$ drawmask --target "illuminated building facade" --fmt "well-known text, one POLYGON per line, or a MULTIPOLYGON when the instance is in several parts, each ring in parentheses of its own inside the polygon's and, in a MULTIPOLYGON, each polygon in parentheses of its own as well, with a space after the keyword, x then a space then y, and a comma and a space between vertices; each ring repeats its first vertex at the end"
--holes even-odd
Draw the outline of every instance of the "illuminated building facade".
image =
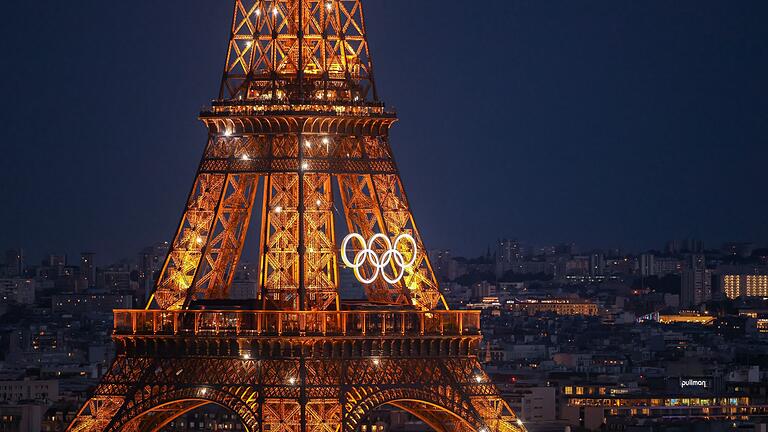
POLYGON ((574 315, 597 316, 599 312, 597 304, 592 302, 582 301, 578 301, 567 299, 544 299, 540 300, 529 300, 513 301, 508 303, 511 310, 524 312, 533 315, 540 313, 554 313, 562 315, 574 315))
POLYGON ((682 313, 678 314, 659 314, 656 320, 663 324, 670 324, 681 323, 690 324, 711 325, 715 322, 715 317, 710 315, 695 313, 682 313))
MULTIPOLYGON (((642 417, 649 419, 669 419, 673 418, 691 420, 697 419, 708 420, 718 419, 725 420, 748 420, 753 417, 768 415, 768 405, 752 403, 749 397, 722 397, 683 395, 650 396, 646 395, 575 395, 566 397, 566 404, 561 408, 563 417, 573 424, 593 430, 598 430, 613 418, 619 417, 623 418, 642 417)), ((576 393, 577 387, 571 393, 576 393)))
POLYGON ((768 415, 768 402, 765 397, 765 385, 754 380, 754 382, 726 382, 719 378, 711 376, 675 376, 666 378, 664 385, 656 388, 641 388, 634 385, 626 386, 620 383, 604 384, 575 383, 562 386, 561 391, 563 398, 562 417, 572 425, 594 430, 606 428, 610 429, 613 422, 628 424, 635 420, 648 424, 656 422, 663 423, 678 420, 689 422, 700 420, 754 421, 764 418, 768 415))
POLYGON ((398 118, 379 99, 374 81, 361 0, 236 0, 225 66, 218 98, 199 116, 209 130, 204 153, 166 259, 146 310, 115 310, 113 338, 117 349, 116 360, 68 429, 72 431, 158 431, 184 414, 213 403, 235 413, 245 430, 279 432, 354 432, 364 424, 369 413, 386 404, 409 412, 438 431, 519 432, 526 430, 481 367, 475 354, 480 346, 479 311, 448 311, 409 206, 389 140, 389 129, 398 118), (251 218, 260 219, 257 297, 246 302, 228 299, 251 218), (339 284, 340 262, 353 267, 367 294, 367 304, 341 303, 339 284), (362 239, 341 259, 335 221, 341 215, 351 236, 362 239))
POLYGON ((768 297, 768 275, 764 274, 722 274, 720 277, 720 285, 724 294, 730 299, 734 299, 738 297, 768 297))

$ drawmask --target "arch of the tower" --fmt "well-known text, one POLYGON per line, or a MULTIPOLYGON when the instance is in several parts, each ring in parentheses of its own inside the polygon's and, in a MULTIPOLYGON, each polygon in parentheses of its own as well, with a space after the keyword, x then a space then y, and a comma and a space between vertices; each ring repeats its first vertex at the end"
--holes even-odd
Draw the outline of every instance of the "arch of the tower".
POLYGON ((114 423, 110 429, 114 431, 151 432, 157 431, 179 417, 196 409, 212 404, 225 408, 238 417, 246 431, 253 431, 258 429, 258 422, 255 407, 255 397, 251 396, 247 398, 214 388, 197 387, 173 390, 158 394, 145 400, 138 402, 125 411, 114 423), (254 402, 249 404, 249 400, 254 402))
POLYGON ((408 412, 421 420, 427 425, 437 432, 473 432, 478 430, 478 428, 448 409, 421 401, 401 400, 393 401, 387 404, 408 412))
MULTIPOLYGON (((236 407, 230 406, 216 397, 205 398, 201 397, 171 400, 154 405, 150 408, 133 417, 124 419, 116 423, 112 429, 116 431, 154 432, 159 430, 178 418, 196 409, 213 404, 227 409, 238 417, 246 431, 258 431, 258 424, 255 416, 252 412, 244 415, 238 412, 236 407)), ((482 424, 471 420, 446 407, 434 402, 415 399, 404 399, 393 399, 372 407, 359 419, 345 423, 344 430, 349 431, 358 431, 368 413, 380 407, 388 405, 409 412, 437 432, 476 432, 484 430, 482 424)), ((154 400, 161 400, 166 399, 162 397, 154 400)))
POLYGON ((488 430, 485 426, 480 416, 474 410, 469 403, 459 401, 447 394, 440 394, 430 391, 412 388, 400 388, 383 390, 371 394, 357 402, 347 415, 345 419, 344 428, 345 432, 351 432, 359 429, 369 415, 375 410, 383 406, 389 405, 406 411, 418 418, 437 432, 480 431, 488 430))

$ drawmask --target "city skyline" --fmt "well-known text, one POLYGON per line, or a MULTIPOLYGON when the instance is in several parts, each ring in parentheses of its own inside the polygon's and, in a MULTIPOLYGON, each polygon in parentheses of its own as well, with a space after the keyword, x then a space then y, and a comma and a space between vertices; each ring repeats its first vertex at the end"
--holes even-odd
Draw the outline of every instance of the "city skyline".
MULTIPOLYGON (((414 25, 435 4, 427 1, 406 6, 370 1, 368 21, 381 96, 403 119, 392 129, 397 155, 427 248, 451 248, 469 256, 481 254, 499 233, 511 233, 539 244, 570 240, 586 247, 650 248, 670 238, 697 237, 714 246, 726 241, 767 241, 768 227, 762 222, 768 203, 757 193, 761 161, 765 159, 766 82, 765 29, 766 6, 758 1, 725 6, 717 2, 682 2, 636 6, 592 2, 545 4, 491 3, 492 14, 449 7, 431 23, 414 25), (458 20, 467 20, 477 32, 441 45, 444 27, 458 20), (482 59, 501 46, 509 50, 496 68, 463 59, 473 48, 482 59), (488 77, 471 83, 464 78, 479 74, 488 77), (474 48, 473 37, 492 42, 474 48), (406 37, 424 41, 419 46, 405 43, 406 37)), ((0 175, 13 210, 0 213, 0 222, 15 229, 0 232, 0 244, 25 247, 33 256, 52 251, 96 250, 111 260, 171 234, 203 142, 196 112, 215 95, 229 7, 202 1, 183 4, 102 6, 11 4, 8 17, 37 17, 33 24, 21 18, 4 27, 3 36, 14 47, 23 34, 41 55, 23 60, 26 50, 12 50, 3 91, 14 103, 2 107, 8 147, 0 175), (41 108, 41 99, 58 108, 48 127, 40 128, 31 120, 41 108), (56 91, 40 85, 53 70, 57 76, 56 91), (115 22, 99 24, 92 16, 106 14, 123 18, 115 22), (88 31, 71 31, 76 23, 88 23, 88 31), (25 24, 36 32, 15 31, 25 24)))
MULTIPOLYGON (((513 241, 519 244, 523 253, 520 257, 536 257, 554 253, 555 248, 566 246, 573 249, 572 255, 583 255, 595 252, 603 254, 607 257, 623 257, 627 256, 638 257, 644 254, 671 255, 686 253, 699 253, 719 251, 724 251, 730 247, 742 246, 752 250, 762 251, 768 249, 768 244, 750 241, 742 241, 724 242, 720 244, 708 244, 700 239, 690 238, 681 238, 671 239, 658 245, 638 250, 630 250, 619 247, 587 247, 568 241, 562 241, 549 244, 537 244, 516 236, 498 236, 477 253, 465 253, 452 247, 440 248, 428 248, 428 252, 450 251, 452 256, 470 259, 482 258, 488 256, 495 257, 499 248, 499 241, 513 241), (689 242, 694 242, 701 245, 702 249, 692 250, 688 248, 689 242), (674 252, 670 252, 671 247, 676 248, 674 252)), ((134 251, 118 252, 114 256, 106 254, 102 251, 96 251, 85 248, 70 250, 64 250, 51 248, 40 252, 36 251, 32 253, 22 245, 0 245, 0 252, 11 251, 22 251, 24 265, 37 266, 47 261, 51 256, 65 257, 67 265, 76 265, 82 253, 93 254, 95 265, 103 267, 132 262, 145 250, 169 244, 165 241, 157 241, 143 246, 134 251)), ((258 254, 255 250, 242 255, 241 261, 245 263, 258 263, 258 254)), ((0 264, 4 263, 0 257, 0 264)))

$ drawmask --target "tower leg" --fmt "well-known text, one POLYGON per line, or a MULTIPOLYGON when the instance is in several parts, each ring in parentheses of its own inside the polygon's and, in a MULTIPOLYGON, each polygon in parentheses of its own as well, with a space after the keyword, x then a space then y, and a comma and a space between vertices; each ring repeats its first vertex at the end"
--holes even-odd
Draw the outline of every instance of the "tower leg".
MULTIPOLYGON (((339 187, 349 232, 355 232, 360 234, 365 238, 371 238, 375 233, 387 232, 384 226, 384 220, 373 189, 373 183, 370 175, 338 175, 339 187)), ((393 304, 408 305, 409 301, 405 294, 404 287, 400 283, 392 285, 386 284, 382 279, 377 279, 371 284, 365 286, 366 294, 368 299, 374 302, 393 304)), ((366 264, 364 268, 368 275, 374 270, 366 264)))
POLYGON ((226 298, 227 289, 230 285, 240 258, 248 228, 252 210, 258 186, 259 176, 255 174, 228 174, 226 178, 223 192, 220 197, 214 222, 204 247, 201 262, 197 269, 193 283, 193 296, 204 296, 208 298, 226 298))
POLYGON ((251 158, 263 154, 267 145, 266 140, 253 137, 229 137, 210 134, 208 143, 189 196, 178 228, 157 283, 153 299, 161 309, 180 309, 196 298, 225 298, 243 247, 261 174, 243 170, 251 158))
POLYGON ((213 226, 219 202, 225 185, 226 175, 198 173, 191 192, 186 204, 185 210, 157 283, 154 299, 162 309, 180 309, 186 300, 187 292, 191 288, 201 260, 204 246, 207 241, 213 226))
POLYGON ((425 248, 411 212, 399 175, 389 174, 372 175, 373 180, 372 184, 380 207, 386 230, 393 237, 403 233, 409 233, 415 240, 417 245, 415 262, 406 272, 404 280, 412 304, 420 308, 428 310, 437 309, 442 306, 447 308, 441 294, 425 248))

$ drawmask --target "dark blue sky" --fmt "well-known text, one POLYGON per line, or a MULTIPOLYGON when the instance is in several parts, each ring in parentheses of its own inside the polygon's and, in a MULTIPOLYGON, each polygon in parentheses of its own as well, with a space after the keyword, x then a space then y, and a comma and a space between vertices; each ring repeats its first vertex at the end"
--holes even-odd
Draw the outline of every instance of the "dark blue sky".
MULTIPOLYGON (((584 246, 654 248, 669 238, 695 236, 714 246, 725 240, 768 240, 766 181, 768 119, 768 1, 679 0, 671 1, 578 0, 527 1, 367 0, 366 15, 380 96, 398 111, 401 120, 393 130, 392 143, 413 208, 428 247, 452 247, 457 253, 478 254, 499 235, 515 236, 536 244, 572 241, 584 246)), ((5 3, 0 18, 2 156, 0 160, 0 247, 23 246, 34 260, 48 250, 76 254, 84 248, 98 252, 103 261, 133 254, 146 244, 171 238, 205 141, 205 131, 195 115, 218 92, 232 5, 225 0, 89 1, 47 1, 5 3)))

